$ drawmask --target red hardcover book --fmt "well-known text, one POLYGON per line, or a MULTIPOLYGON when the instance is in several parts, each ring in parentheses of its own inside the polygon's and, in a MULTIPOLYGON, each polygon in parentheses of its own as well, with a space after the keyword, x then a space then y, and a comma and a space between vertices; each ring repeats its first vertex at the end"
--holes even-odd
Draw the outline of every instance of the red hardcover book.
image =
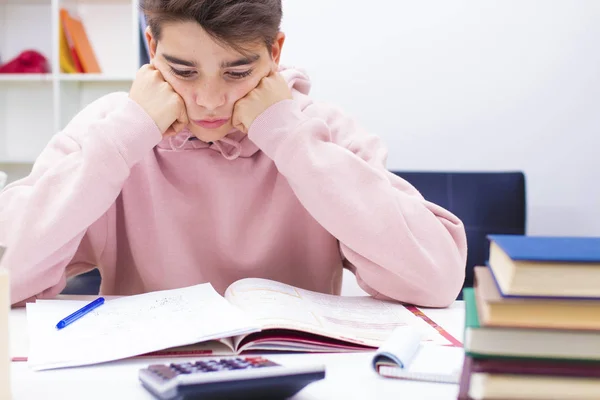
POLYGON ((584 362, 533 360, 487 359, 473 359, 471 365, 471 372, 487 373, 492 374, 535 375, 565 376, 578 377, 600 378, 600 363, 596 362, 584 362))
POLYGON ((472 400, 469 396, 469 392, 471 372, 472 368, 473 359, 469 356, 465 355, 464 359, 462 372, 459 383, 459 389, 458 400, 472 400))

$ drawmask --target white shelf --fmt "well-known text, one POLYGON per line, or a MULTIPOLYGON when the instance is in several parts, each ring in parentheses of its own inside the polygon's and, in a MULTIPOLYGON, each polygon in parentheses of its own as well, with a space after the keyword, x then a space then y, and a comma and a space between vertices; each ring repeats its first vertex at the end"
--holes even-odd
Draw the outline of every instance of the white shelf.
POLYGON ((47 58, 52 72, 45 74, 0 74, 0 164, 13 165, 17 168, 32 164, 52 137, 66 126, 74 116, 86 106, 98 98, 112 92, 129 90, 140 64, 139 0, 0 0, 0 63, 10 61, 24 50, 37 50, 47 58), (101 74, 67 74, 61 72, 59 60, 59 10, 64 7, 75 16, 81 19, 101 69, 101 74))
POLYGON ((0 6, 8 4, 11 5, 49 5, 51 4, 51 0, 0 0, 0 6))
POLYGON ((52 81, 53 74, 49 73, 43 74, 0 74, 0 82, 48 82, 52 81))
MULTIPOLYGON (((57 80, 69 82, 132 82, 136 76, 96 74, 72 74, 60 73, 57 80)), ((50 73, 40 74, 4 74, 0 73, 0 82, 50 82, 53 80, 54 74, 50 73)))
POLYGON ((117 76, 101 74, 60 74, 58 79, 62 81, 75 82, 132 82, 135 77, 133 76, 117 76))

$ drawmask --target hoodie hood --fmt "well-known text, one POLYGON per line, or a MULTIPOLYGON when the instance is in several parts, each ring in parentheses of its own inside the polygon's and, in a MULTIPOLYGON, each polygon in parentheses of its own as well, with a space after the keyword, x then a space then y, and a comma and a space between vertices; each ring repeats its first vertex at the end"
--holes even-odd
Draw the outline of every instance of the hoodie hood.
MULTIPOLYGON (((182 151, 202 149, 207 149, 220 152, 227 160, 233 160, 239 157, 250 157, 256 153, 259 149, 244 133, 236 129, 234 129, 221 139, 215 142, 207 143, 197 139, 186 127, 176 135, 168 138, 164 138, 158 145, 159 148, 175 151, 182 151)), ((278 71, 286 81, 292 92, 293 98, 308 95, 311 85, 309 77, 303 70, 295 68, 280 66, 278 71)))

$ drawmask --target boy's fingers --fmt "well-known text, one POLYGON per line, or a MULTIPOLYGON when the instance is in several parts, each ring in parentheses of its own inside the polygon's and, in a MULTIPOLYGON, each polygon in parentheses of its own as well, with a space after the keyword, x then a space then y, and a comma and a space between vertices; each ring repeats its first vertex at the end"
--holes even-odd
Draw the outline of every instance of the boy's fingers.
POLYGON ((172 125, 171 129, 176 133, 177 133, 181 132, 184 129, 187 124, 182 123, 178 121, 177 121, 172 125))
POLYGON ((189 118, 188 120, 187 112, 185 106, 183 106, 182 109, 182 111, 178 119, 177 120, 178 122, 183 124, 186 125, 189 123, 189 118))

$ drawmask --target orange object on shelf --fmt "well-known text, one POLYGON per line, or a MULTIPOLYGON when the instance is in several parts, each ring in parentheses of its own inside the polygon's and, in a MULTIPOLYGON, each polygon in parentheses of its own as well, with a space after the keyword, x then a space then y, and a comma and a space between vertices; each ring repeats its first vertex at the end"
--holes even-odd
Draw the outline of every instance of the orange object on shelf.
POLYGON ((72 17, 66 9, 61 9, 60 12, 61 21, 63 25, 63 29, 71 50, 72 57, 77 69, 78 61, 80 64, 83 72, 88 73, 101 73, 101 69, 96 58, 96 57, 81 20, 72 17))
POLYGON ((63 16, 61 13, 61 19, 59 23, 59 58, 61 71, 65 73, 82 73, 84 72, 76 52, 73 40, 63 27, 63 16))

